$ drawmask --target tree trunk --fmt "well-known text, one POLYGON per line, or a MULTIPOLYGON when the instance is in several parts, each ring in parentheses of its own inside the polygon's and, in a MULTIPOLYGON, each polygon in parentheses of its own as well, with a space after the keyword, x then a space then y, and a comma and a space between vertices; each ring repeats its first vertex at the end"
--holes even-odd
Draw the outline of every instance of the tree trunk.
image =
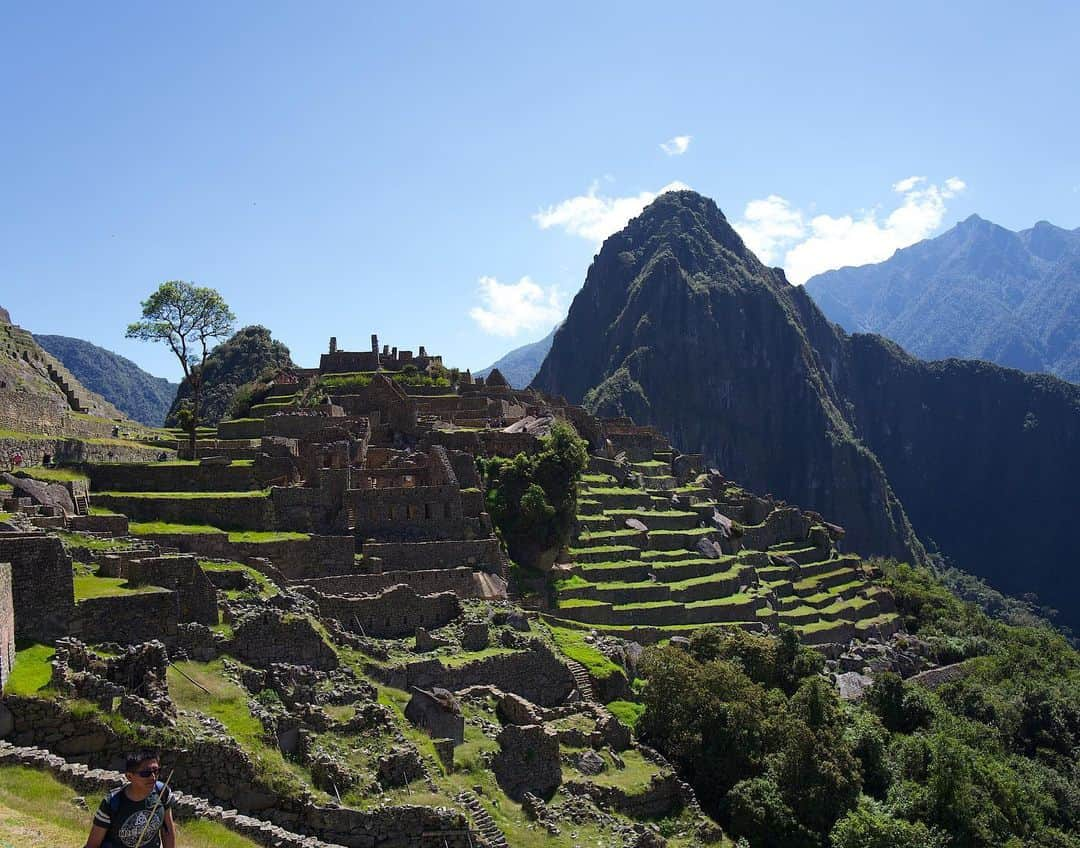
POLYGON ((191 378, 193 395, 192 412, 189 437, 190 449, 191 456, 193 460, 197 460, 197 431, 198 427, 201 383, 201 373, 192 368, 191 378))

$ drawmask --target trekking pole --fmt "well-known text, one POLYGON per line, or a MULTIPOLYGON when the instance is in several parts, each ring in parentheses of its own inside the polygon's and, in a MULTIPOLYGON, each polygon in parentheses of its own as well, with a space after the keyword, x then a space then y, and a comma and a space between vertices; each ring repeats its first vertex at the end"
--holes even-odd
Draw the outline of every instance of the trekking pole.
POLYGON ((153 822, 156 811, 163 801, 164 793, 168 788, 175 770, 171 770, 169 775, 163 786, 156 802, 149 815, 136 843, 135 848, 142 848, 146 835, 151 823, 153 822))

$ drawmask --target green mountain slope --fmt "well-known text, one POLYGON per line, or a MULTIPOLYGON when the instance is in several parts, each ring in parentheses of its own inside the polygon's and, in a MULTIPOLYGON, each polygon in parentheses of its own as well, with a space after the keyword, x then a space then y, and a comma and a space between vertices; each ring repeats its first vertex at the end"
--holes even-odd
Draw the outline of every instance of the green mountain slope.
POLYGON ((1080 585, 1064 565, 1080 558, 1080 542, 1070 529, 1073 479, 1080 464, 1080 389, 1062 381, 1028 376, 986 364, 921 362, 877 337, 849 336, 828 322, 803 289, 789 284, 781 271, 764 267, 744 244, 712 201, 688 191, 665 194, 602 246, 533 384, 605 414, 626 414, 671 434, 680 451, 699 452, 731 478, 831 516, 845 525, 849 549, 919 560, 924 554, 917 531, 965 568, 1012 592, 1034 591, 1062 608, 1069 622, 1080 620, 1080 600, 1061 589, 1080 585), (1020 522, 1037 532, 1018 532, 1020 522))
POLYGON ((83 385, 104 397, 131 419, 150 426, 161 426, 177 389, 177 384, 145 372, 130 360, 84 340, 65 336, 35 334, 34 339, 46 350, 62 362, 83 385))
MULTIPOLYGON (((269 329, 255 325, 242 328, 226 341, 216 346, 210 353, 207 359, 202 390, 201 417, 205 423, 217 424, 228 411, 229 404, 237 390, 245 384, 253 381, 266 370, 295 367, 287 347, 282 343, 273 339, 269 329)), ((166 418, 168 426, 176 426, 175 415, 181 404, 191 396, 190 384, 186 380, 180 384, 166 418)))
POLYGON ((883 263, 827 272, 810 279, 805 287, 828 317, 849 331, 878 333, 898 342, 907 350, 924 359, 955 357, 985 360, 1031 372, 1049 373, 1080 383, 1080 230, 1067 231, 1044 221, 1027 230, 1016 233, 973 215, 942 235, 900 250, 883 263))

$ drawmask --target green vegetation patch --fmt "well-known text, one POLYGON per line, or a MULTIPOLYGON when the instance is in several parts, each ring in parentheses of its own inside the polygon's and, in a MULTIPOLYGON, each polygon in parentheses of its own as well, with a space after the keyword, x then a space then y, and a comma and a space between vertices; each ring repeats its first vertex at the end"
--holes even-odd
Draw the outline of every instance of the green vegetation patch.
POLYGON ((76 602, 94 598, 142 594, 154 592, 168 591, 162 588, 148 585, 130 586, 125 578, 101 577, 96 574, 84 573, 77 573, 73 576, 74 590, 74 597, 76 602))
POLYGON ((230 542, 245 543, 267 543, 289 541, 306 541, 310 539, 310 534, 298 532, 284 531, 237 531, 228 533, 230 542))
POLYGON ((155 522, 135 522, 129 524, 129 533, 136 536, 154 535, 183 534, 224 533, 221 529, 207 525, 180 524, 157 521, 155 522))
POLYGON ((55 653, 55 648, 48 645, 34 644, 16 651, 14 666, 2 691, 8 694, 30 696, 37 694, 49 685, 52 674, 51 660, 55 653))
POLYGON ((585 641, 586 632, 552 626, 548 626, 557 647, 567 657, 584 665, 591 675, 598 679, 605 679, 617 674, 623 674, 622 668, 603 655, 594 647, 585 641))
POLYGON ((209 500, 228 499, 246 499, 267 498, 271 492, 268 488, 262 490, 215 492, 123 492, 109 491, 97 493, 103 496, 110 497, 155 500, 184 500, 205 499, 209 500))
POLYGON ((72 482, 90 482, 87 474, 74 468, 62 467, 29 466, 19 469, 22 474, 36 480, 61 483, 72 482))

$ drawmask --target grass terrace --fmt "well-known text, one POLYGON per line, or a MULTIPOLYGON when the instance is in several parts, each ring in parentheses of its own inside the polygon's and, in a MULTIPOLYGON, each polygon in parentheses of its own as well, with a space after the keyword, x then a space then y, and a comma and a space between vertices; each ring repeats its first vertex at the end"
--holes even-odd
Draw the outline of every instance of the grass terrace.
POLYGON ((138 492, 106 491, 95 493, 102 496, 120 498, 165 500, 169 499, 180 500, 209 499, 236 499, 265 498, 269 496, 270 488, 261 490, 222 492, 206 492, 202 491, 190 492, 138 492))
POLYGON ((41 696, 49 686, 52 675, 51 660, 55 653, 55 648, 49 645, 39 644, 31 644, 16 650, 14 665, 3 690, 5 694, 28 696, 41 696))

